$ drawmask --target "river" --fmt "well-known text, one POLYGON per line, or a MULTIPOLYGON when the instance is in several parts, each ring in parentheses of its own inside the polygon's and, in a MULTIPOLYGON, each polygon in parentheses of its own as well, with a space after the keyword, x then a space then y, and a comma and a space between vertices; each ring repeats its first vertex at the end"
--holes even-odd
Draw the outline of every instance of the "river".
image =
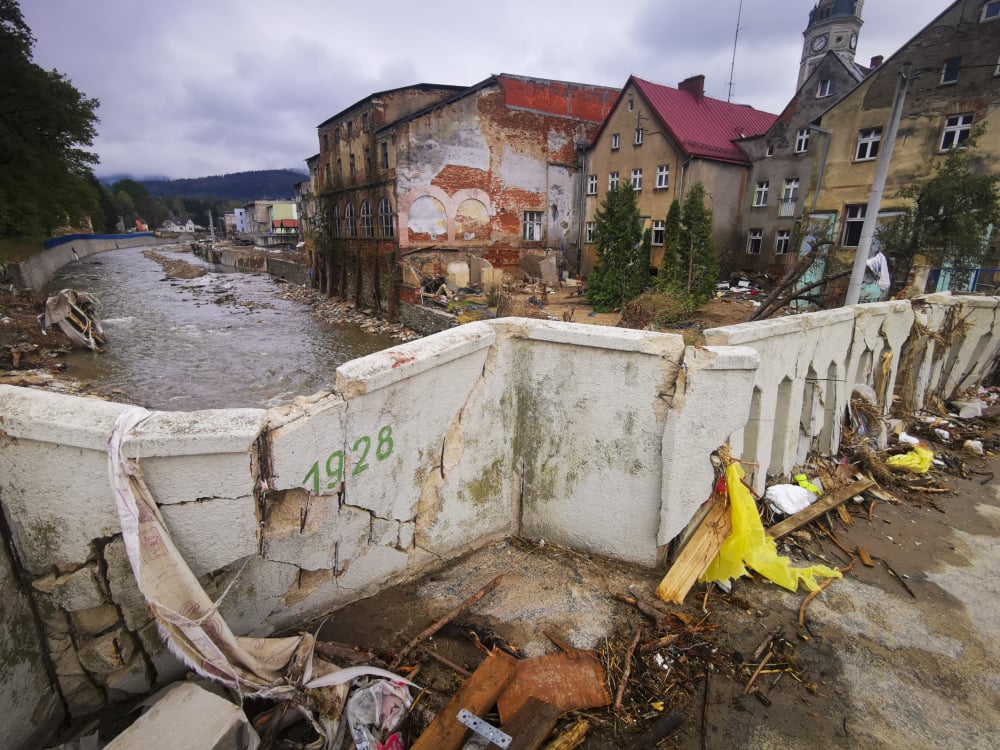
POLYGON ((160 265, 142 255, 142 248, 128 248, 92 255, 63 267, 46 287, 50 292, 70 288, 97 296, 107 344, 102 354, 75 349, 62 359, 68 366, 67 374, 90 383, 94 390, 154 409, 169 410, 274 406, 333 386, 335 368, 345 362, 399 343, 388 334, 373 335, 352 324, 332 324, 315 318, 306 304, 282 297, 287 286, 266 275, 228 272, 175 247, 154 248, 162 254, 208 269, 207 275, 188 280, 168 279, 160 265))

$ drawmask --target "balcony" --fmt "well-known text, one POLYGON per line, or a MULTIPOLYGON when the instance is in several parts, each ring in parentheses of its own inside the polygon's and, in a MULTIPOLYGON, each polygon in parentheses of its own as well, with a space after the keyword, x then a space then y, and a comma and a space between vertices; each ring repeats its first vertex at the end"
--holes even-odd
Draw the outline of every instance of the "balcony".
POLYGON ((783 198, 779 200, 778 211, 778 216, 781 218, 793 217, 795 215, 797 199, 795 198, 783 198))

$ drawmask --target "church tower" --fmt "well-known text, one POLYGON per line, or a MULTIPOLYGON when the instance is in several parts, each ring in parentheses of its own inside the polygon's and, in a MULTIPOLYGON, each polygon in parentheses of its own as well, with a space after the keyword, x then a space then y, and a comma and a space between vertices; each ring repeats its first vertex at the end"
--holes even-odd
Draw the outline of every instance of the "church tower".
POLYGON ((797 89, 801 86, 819 60, 830 50, 837 52, 845 59, 853 63, 859 34, 862 25, 861 12, 864 0, 819 0, 810 13, 807 28, 803 31, 804 42, 797 85, 797 89))

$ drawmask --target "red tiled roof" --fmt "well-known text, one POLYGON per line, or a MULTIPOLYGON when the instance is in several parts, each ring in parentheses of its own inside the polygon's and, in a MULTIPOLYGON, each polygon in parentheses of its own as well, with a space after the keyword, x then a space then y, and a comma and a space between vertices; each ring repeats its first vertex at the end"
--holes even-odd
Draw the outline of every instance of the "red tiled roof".
POLYGON ((272 219, 272 226, 276 228, 280 227, 291 228, 298 228, 298 219, 272 219))
POLYGON ((754 136, 766 132, 776 119, 776 115, 760 111, 745 105, 734 104, 709 97, 697 97, 688 91, 652 83, 633 76, 629 79, 654 109, 658 117, 675 139, 688 154, 713 159, 744 164, 749 163, 747 156, 733 141, 740 138, 754 136))

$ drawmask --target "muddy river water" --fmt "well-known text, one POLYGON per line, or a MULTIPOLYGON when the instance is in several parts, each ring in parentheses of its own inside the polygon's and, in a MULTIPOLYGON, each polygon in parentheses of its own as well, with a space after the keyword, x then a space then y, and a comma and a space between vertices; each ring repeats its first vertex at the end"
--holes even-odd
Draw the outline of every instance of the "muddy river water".
POLYGON ((346 361, 398 344, 390 335, 373 335, 352 324, 330 324, 310 315, 310 306, 282 296, 286 286, 263 274, 229 273, 188 253, 173 252, 176 248, 156 248, 161 254, 207 268, 208 274, 191 280, 167 279, 160 265, 142 255, 142 248, 122 249, 90 256, 65 266, 49 283, 48 291, 70 288, 96 295, 108 345, 103 353, 75 350, 62 359, 69 365, 68 374, 91 383, 93 388, 154 409, 175 410, 244 407, 267 407, 288 402, 296 396, 332 388, 335 368, 346 361))

